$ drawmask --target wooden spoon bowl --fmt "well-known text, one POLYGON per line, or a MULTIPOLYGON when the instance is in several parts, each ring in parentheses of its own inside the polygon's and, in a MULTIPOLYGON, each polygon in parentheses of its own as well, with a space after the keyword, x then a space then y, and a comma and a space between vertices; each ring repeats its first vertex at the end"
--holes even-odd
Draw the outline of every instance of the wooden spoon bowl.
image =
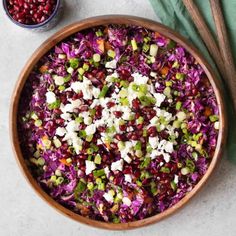
POLYGON ((151 224, 159 221, 174 213, 188 202, 201 188, 206 182, 213 171, 222 154, 226 140, 227 127, 226 122, 226 114, 225 105, 223 99, 223 91, 222 86, 216 77, 210 66, 197 50, 184 38, 174 31, 167 27, 159 23, 149 20, 137 17, 117 15, 112 15, 108 16, 102 16, 86 19, 68 26, 59 31, 47 40, 35 51, 26 64, 19 76, 12 98, 10 113, 10 131, 12 143, 16 158, 21 169, 24 175, 30 184, 39 195, 42 198, 50 205, 63 214, 79 222, 96 227, 114 230, 123 230, 136 228, 151 224), (184 47, 190 53, 191 53, 202 67, 208 77, 211 84, 214 90, 219 108, 220 124, 220 128, 215 152, 206 174, 202 178, 194 188, 182 199, 178 203, 161 213, 145 219, 127 223, 118 223, 118 224, 96 221, 82 216, 75 213, 58 203, 45 192, 38 184, 31 174, 31 173, 27 166, 21 150, 19 141, 20 137, 17 131, 17 117, 19 100, 22 94, 22 90, 27 79, 30 73, 41 57, 51 49, 59 42, 71 35, 79 31, 89 28, 101 25, 106 25, 108 24, 121 24, 136 25, 144 27, 153 31, 159 32, 166 37, 172 39, 184 47))

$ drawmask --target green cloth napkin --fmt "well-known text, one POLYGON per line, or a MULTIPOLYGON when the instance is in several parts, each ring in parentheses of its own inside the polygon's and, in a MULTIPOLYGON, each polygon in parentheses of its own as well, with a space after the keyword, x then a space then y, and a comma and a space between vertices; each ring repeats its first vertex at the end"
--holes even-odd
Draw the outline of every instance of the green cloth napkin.
MULTIPOLYGON (((207 49, 200 36, 195 26, 190 17, 186 8, 181 0, 149 0, 153 7, 155 12, 162 22, 164 24, 177 31, 181 34, 187 38, 198 48, 213 67, 217 71, 213 60, 209 54, 207 49)), ((225 18, 226 24, 230 39, 230 42, 232 46, 233 54, 235 62, 236 62, 236 0, 222 0, 223 13, 225 18)), ((229 160, 236 164, 236 131, 235 116, 233 112, 232 103, 229 99, 229 97, 225 96, 226 101, 228 108, 228 113, 229 117, 228 121, 229 127, 229 132, 226 151, 225 154, 229 160)), ((209 1, 205 0, 195 0, 195 4, 196 4, 203 15, 209 27, 212 32, 216 37, 215 31, 215 27, 211 12, 209 1)))

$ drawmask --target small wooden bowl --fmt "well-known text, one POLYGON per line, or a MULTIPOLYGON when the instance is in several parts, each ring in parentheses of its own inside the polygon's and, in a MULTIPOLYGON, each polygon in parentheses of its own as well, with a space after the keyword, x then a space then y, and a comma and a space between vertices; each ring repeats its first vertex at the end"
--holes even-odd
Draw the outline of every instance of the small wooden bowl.
POLYGON ((33 54, 24 67, 18 79, 12 98, 10 114, 10 130, 12 143, 17 161, 24 175, 30 184, 39 195, 43 199, 50 205, 63 214, 79 222, 96 227, 113 230, 124 230, 136 228, 148 225, 159 221, 174 213, 188 202, 201 188, 206 182, 213 171, 222 154, 226 140, 227 129, 226 118, 226 111, 223 99, 223 88, 210 66, 197 50, 183 37, 169 28, 159 23, 142 18, 130 16, 116 15, 111 15, 109 16, 102 16, 86 19, 68 26, 59 31, 43 43, 33 54), (32 176, 26 164, 20 147, 19 140, 20 138, 17 131, 17 118, 18 106, 23 87, 29 75, 33 68, 42 56, 46 53, 59 42, 71 35, 79 31, 99 25, 105 25, 108 24, 126 24, 142 26, 151 30, 156 31, 180 44, 188 50, 196 59, 202 67, 207 75, 214 90, 219 108, 220 120, 220 129, 216 148, 214 156, 206 173, 193 190, 175 205, 161 213, 145 219, 133 222, 116 224, 97 221, 86 218, 75 213, 61 205, 52 198, 45 192, 40 187, 36 181, 32 176))

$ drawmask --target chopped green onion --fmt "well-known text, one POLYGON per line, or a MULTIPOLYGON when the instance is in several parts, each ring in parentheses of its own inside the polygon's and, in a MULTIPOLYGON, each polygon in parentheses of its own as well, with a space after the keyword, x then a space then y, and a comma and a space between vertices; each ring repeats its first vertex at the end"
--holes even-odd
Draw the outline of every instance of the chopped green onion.
POLYGON ((172 85, 172 81, 166 81, 165 83, 167 87, 171 87, 172 85))
POLYGON ((186 162, 186 168, 187 166, 191 174, 192 173, 193 173, 195 169, 195 165, 193 161, 191 159, 187 159, 186 162))
POLYGON ((151 161, 151 158, 149 157, 145 157, 143 161, 140 165, 140 168, 143 169, 147 168, 149 165, 151 161))
POLYGON ((182 102, 178 101, 176 104, 176 110, 180 110, 181 106, 182 106, 182 102))
POLYGON ((176 128, 180 128, 181 122, 179 120, 175 120, 173 123, 173 127, 176 128))
POLYGON ((164 173, 170 173, 170 169, 167 167, 163 167, 165 166, 161 167, 160 171, 164 173))
POLYGON ((56 100, 56 101, 50 104, 47 104, 49 110, 51 110, 59 108, 61 103, 59 99, 56 100))
POLYGON ((37 164, 41 166, 42 166, 46 163, 45 162, 44 158, 40 157, 37 161, 37 164))
POLYGON ((136 120, 137 124, 143 124, 144 120, 145 119, 141 116, 136 120))
POLYGON ((78 68, 79 64, 79 60, 76 58, 72 58, 69 60, 70 66, 70 67, 74 69, 78 68))
POLYGON ((97 164, 101 164, 101 158, 100 154, 98 154, 95 156, 94 163, 97 164))
POLYGON ((109 49, 107 52, 108 56, 112 58, 115 58, 116 54, 114 50, 109 49))
POLYGON ((106 184, 102 183, 98 185, 98 190, 100 190, 104 191, 105 189, 105 185, 106 184))
POLYGON ((108 92, 109 88, 107 85, 104 85, 99 95, 99 98, 105 97, 106 93, 108 92))
POLYGON ((42 126, 42 122, 43 124, 42 120, 38 119, 37 121, 36 119, 34 123, 36 127, 38 127, 42 126))
POLYGON ((137 141, 137 142, 134 147, 134 150, 141 150, 142 146, 142 145, 141 141, 137 141))
POLYGON ((129 84, 130 83, 126 80, 121 80, 120 82, 120 86, 126 88, 128 88, 129 84))
POLYGON ((87 187, 89 190, 93 190, 94 186, 93 182, 89 182, 87 183, 87 187))
POLYGON ((137 44, 135 39, 132 39, 131 41, 131 45, 134 52, 135 51, 138 49, 137 44))
POLYGON ((210 121, 213 122, 220 120, 219 119, 218 115, 212 115, 210 116, 209 117, 210 121))
POLYGON ((142 96, 140 97, 139 98, 139 99, 142 105, 144 106, 148 106, 152 105, 156 103, 156 99, 154 97, 148 96, 142 96))
POLYGON ((143 52, 147 53, 150 47, 148 44, 144 43, 142 48, 143 52))
POLYGON ((197 152, 193 152, 192 154, 192 158, 193 157, 196 162, 198 158, 198 153, 197 152))
POLYGON ((93 138, 93 135, 87 135, 86 140, 87 142, 91 142, 93 138))
POLYGON ((93 61, 96 62, 100 62, 101 58, 100 54, 96 53, 93 55, 93 61))
POLYGON ((85 130, 81 130, 79 131, 79 135, 81 138, 85 138, 86 136, 86 131, 85 130))
POLYGON ((82 68, 86 71, 90 70, 89 69, 89 65, 85 63, 84 63, 82 68))
POLYGON ((66 75, 68 76, 64 77, 64 81, 65 83, 70 81, 71 77, 71 75, 66 75))
POLYGON ((80 179, 80 180, 76 187, 74 191, 75 198, 78 199, 79 196, 78 195, 85 191, 87 185, 86 184, 84 180, 80 179))
POLYGON ((83 117, 76 117, 75 120, 76 123, 80 123, 79 124, 83 122, 83 117))
POLYGON ((179 64, 178 61, 175 61, 172 66, 172 68, 177 68, 178 69, 179 68, 179 64))
POLYGON ((64 85, 61 85, 57 88, 61 91, 64 91, 66 89, 64 85))
POLYGON ((185 167, 181 169, 181 173, 182 175, 186 175, 190 173, 190 171, 188 167, 185 167))
POLYGON ((173 180, 170 184, 172 189, 175 191, 177 189, 177 185, 173 180))
POLYGON ((57 180, 57 176, 53 175, 50 177, 50 181, 55 182, 57 180))
POLYGON ((185 78, 185 74, 181 73, 176 73, 176 79, 181 80, 183 80, 185 78))
POLYGON ((57 178, 55 184, 58 185, 62 184, 64 180, 64 178, 60 176, 60 177, 57 178))
POLYGON ((163 92, 163 94, 169 98, 170 96, 171 98, 171 88, 170 87, 166 87, 163 92))
POLYGON ((86 72, 85 71, 81 66, 78 70, 78 72, 81 76, 82 75, 86 72))
POLYGON ((56 148, 57 148, 61 147, 61 143, 59 139, 57 138, 56 137, 53 141, 54 144, 56 148))
POLYGON ((151 43, 150 48, 149 54, 154 57, 157 55, 158 50, 158 46, 156 44, 152 44, 151 43))
POLYGON ((129 104, 128 98, 120 98, 119 100, 123 107, 124 106, 128 106, 129 104))
POLYGON ((35 120, 39 119, 38 118, 38 117, 35 112, 32 112, 31 114, 31 118, 35 120))
POLYGON ((93 173, 94 177, 99 177, 103 175, 105 175, 105 173, 104 169, 99 169, 101 170, 94 170, 93 173))
POLYGON ((97 32, 96 30, 96 36, 99 37, 103 35, 103 33, 100 28, 97 32))
POLYGON ((57 176, 61 176, 62 175, 60 170, 58 168, 55 172, 56 177, 57 176))

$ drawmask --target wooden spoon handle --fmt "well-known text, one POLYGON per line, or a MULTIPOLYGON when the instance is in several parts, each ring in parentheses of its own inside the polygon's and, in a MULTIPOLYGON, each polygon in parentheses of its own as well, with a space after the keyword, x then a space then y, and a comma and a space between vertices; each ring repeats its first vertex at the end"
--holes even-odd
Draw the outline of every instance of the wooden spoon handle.
POLYGON ((236 73, 232 52, 227 35, 227 32, 221 7, 220 2, 219 0, 210 0, 210 2, 212 13, 214 20, 217 33, 218 42, 225 68, 225 76, 228 87, 231 92, 231 95, 233 99, 234 106, 235 112, 236 110, 236 73))
POLYGON ((200 35, 208 49, 216 64, 222 76, 226 75, 225 74, 225 68, 223 62, 222 55, 221 57, 220 51, 215 40, 210 31, 202 15, 193 0, 183 0, 183 2, 191 17, 195 25, 198 30, 200 35))

